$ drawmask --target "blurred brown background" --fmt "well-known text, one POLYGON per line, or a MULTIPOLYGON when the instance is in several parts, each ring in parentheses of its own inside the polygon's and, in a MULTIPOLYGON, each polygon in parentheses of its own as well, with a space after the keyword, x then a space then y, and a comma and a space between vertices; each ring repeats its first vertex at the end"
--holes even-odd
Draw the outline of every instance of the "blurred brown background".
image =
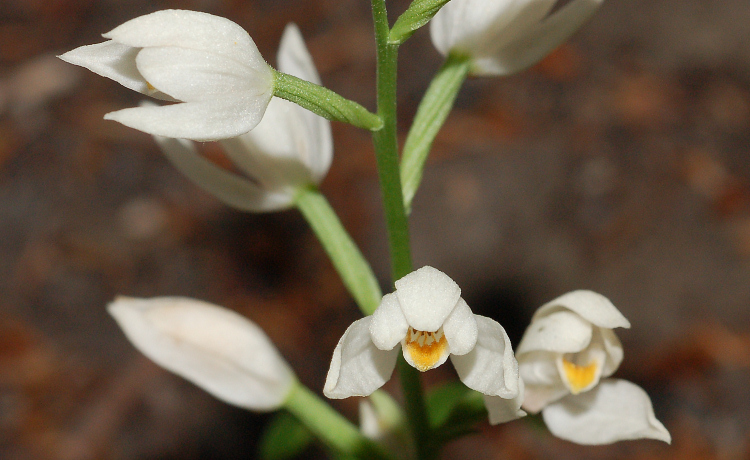
MULTIPOLYGON (((750 4, 746 0, 610 0, 580 33, 536 67, 512 78, 469 80, 437 141, 411 219, 415 264, 436 266, 457 280, 474 312, 499 319, 516 344, 535 307, 568 290, 587 287, 607 295, 631 321, 633 329, 619 332, 626 348, 626 359, 616 376, 637 382, 652 395, 657 416, 674 435, 671 447, 652 441, 627 442, 605 447, 580 447, 558 440, 525 420, 490 428, 448 446, 445 457, 493 459, 583 458, 750 459, 750 93, 750 4)), ((132 17, 165 8, 193 9, 228 17, 247 29, 271 64, 286 21, 297 21, 327 86, 374 109, 374 49, 368 1, 348 0, 2 0, 0 10, 0 459, 210 459, 255 458, 259 434, 269 417, 227 407, 186 382, 161 370, 134 351, 105 312, 105 305, 117 294, 136 296, 185 295, 237 309, 264 327, 306 384, 320 391, 335 342, 358 314, 319 245, 297 211, 251 216, 227 208, 182 178, 159 153, 150 137, 101 118, 107 112, 139 103, 140 95, 53 57, 74 47, 101 41, 100 35, 132 17)), ((387 291, 389 268, 369 134, 334 123, 336 158, 322 189, 374 265, 387 291)), ((400 129, 405 132, 426 86, 441 61, 423 29, 401 48, 399 93, 400 129)), ((453 377, 450 365, 424 375, 429 384, 453 377)), ((334 404, 356 421, 357 400, 347 400, 334 404)), ((409 3, 389 1, 394 19, 409 3)), ((320 457, 322 450, 311 449, 304 458, 320 457)))

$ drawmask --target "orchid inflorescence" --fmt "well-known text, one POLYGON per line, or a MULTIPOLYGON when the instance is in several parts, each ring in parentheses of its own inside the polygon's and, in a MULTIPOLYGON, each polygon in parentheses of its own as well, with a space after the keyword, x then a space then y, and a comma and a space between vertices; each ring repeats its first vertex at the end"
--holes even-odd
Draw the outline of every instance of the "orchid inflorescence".
POLYGON ((334 351, 322 393, 329 398, 369 397, 361 406, 361 428, 357 428, 297 380, 291 368, 258 325, 232 311, 197 300, 178 297, 143 299, 119 297, 108 308, 132 344, 157 364, 189 380, 225 402, 254 411, 286 410, 336 454, 356 458, 435 458, 444 442, 471 429, 480 413, 496 425, 539 412, 553 435, 581 444, 607 444, 621 440, 649 438, 670 442, 670 434, 656 418, 648 394, 634 383, 610 378, 623 360, 623 348, 613 329, 631 325, 606 297, 590 291, 573 291, 538 308, 515 353, 507 334, 496 320, 473 313, 456 281, 430 265, 413 270, 406 217, 419 185, 429 149, 467 76, 498 76, 516 73, 536 63, 576 31, 598 9, 602 0, 573 0, 555 10, 556 0, 415 0, 390 28, 384 0, 372 0, 378 63, 378 109, 376 114, 324 87, 298 28, 289 23, 278 46, 278 71, 267 64, 247 32, 229 20, 204 13, 166 9, 130 20, 104 35, 107 41, 69 51, 59 57, 167 104, 144 103, 104 115, 109 119, 153 135, 167 158, 190 180, 229 206, 248 212, 267 212, 296 207, 309 222, 364 316, 347 327, 334 351), (385 208, 395 291, 383 295, 372 270, 318 188, 334 159, 330 119, 372 131, 385 208), (398 47, 427 22, 435 48, 447 58, 424 95, 399 159, 395 126, 395 72, 398 47), (425 398, 419 375, 450 359, 464 387, 450 396, 425 398), (228 171, 204 157, 195 141, 218 140, 238 172, 228 171), (397 366, 402 386, 404 409, 381 389, 397 366))

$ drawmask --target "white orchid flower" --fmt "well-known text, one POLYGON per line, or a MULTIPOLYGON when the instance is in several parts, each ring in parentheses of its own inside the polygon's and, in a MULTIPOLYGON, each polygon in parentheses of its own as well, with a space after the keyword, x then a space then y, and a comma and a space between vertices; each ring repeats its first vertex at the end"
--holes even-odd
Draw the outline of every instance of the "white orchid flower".
POLYGON ((105 114, 105 118, 154 135, 199 140, 212 140, 235 137, 250 131, 259 123, 272 96, 274 83, 274 72, 263 59, 251 37, 241 27, 230 20, 205 13, 182 10, 162 10, 130 20, 103 35, 109 41, 77 48, 60 56, 64 61, 87 68, 98 74, 112 79, 126 87, 158 99, 182 103, 159 106, 130 108, 105 114))
POLYGON ((434 268, 426 266, 396 281, 396 291, 386 295, 373 315, 356 321, 347 329, 335 349, 323 392, 327 397, 336 399, 354 396, 367 396, 385 383, 391 376, 400 348, 407 362, 421 372, 441 365, 450 356, 460 378, 465 385, 484 394, 510 399, 515 398, 519 391, 519 379, 517 365, 508 336, 500 324, 491 319, 474 314, 461 296, 460 288, 451 278, 434 268))
POLYGON ((107 308, 133 345, 158 365, 187 379, 219 399, 236 406, 257 411, 272 411, 282 406, 296 382, 293 372, 266 335, 259 327, 244 317, 227 309, 189 298, 169 297, 142 299, 119 297, 107 308))
MULTIPOLYGON (((330 122, 323 118, 287 100, 274 98, 269 104, 263 119, 253 130, 239 137, 221 141, 227 155, 249 179, 229 172, 201 156, 192 142, 180 139, 174 139, 156 136, 157 142, 169 160, 184 174, 199 186, 229 205, 242 210, 254 212, 274 211, 291 207, 300 188, 321 182, 330 167, 333 155, 333 146, 330 122)), ((319 85, 320 79, 297 25, 289 24, 284 31, 278 53, 278 66, 281 71, 319 85)))
POLYGON ((623 347, 612 329, 619 327, 630 328, 630 323, 606 297, 590 291, 580 290, 563 295, 539 308, 535 314, 519 345, 517 352, 520 373, 525 385, 524 409, 533 413, 541 411, 546 424, 552 433, 561 438, 586 445, 605 444, 627 439, 650 438, 670 442, 671 438, 667 430, 655 417, 650 398, 640 387, 624 380, 605 379, 615 372, 623 358, 623 347))
POLYGON ((451 0, 432 18, 430 30, 433 44, 444 55, 454 54, 468 56, 471 60, 471 73, 475 75, 486 75, 491 76, 512 74, 525 69, 539 61, 569 37, 592 16, 604 0, 573 0, 558 10, 549 14, 558 0, 451 0))

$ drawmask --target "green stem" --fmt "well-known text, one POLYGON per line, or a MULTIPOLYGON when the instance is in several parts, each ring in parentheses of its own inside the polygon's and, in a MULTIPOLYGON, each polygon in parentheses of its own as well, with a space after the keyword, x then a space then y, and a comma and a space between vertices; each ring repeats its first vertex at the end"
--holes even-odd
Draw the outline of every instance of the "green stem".
POLYGON ((401 180, 403 191, 405 207, 409 210, 415 194, 420 184, 425 163, 434 139, 445 121, 452 108, 459 91, 468 74, 470 63, 468 58, 450 55, 433 79, 420 104, 405 143, 401 164, 401 180))
MULTIPOLYGON (((373 133, 373 139, 387 226, 393 279, 398 280, 412 271, 408 223, 403 200, 398 161, 398 151, 396 121, 396 86, 398 45, 388 43, 390 33, 385 0, 372 0, 372 5, 377 51, 377 91, 378 113, 384 124, 382 129, 373 133)), ((429 458, 428 448, 430 441, 430 430, 423 390, 418 372, 400 357, 399 374, 405 400, 407 417, 414 436, 418 459, 425 460, 429 458)))
POLYGON ((398 161, 398 149, 396 129, 396 83, 398 46, 388 44, 389 32, 385 0, 372 0, 373 15, 375 22, 377 49, 377 94, 378 114, 384 124, 382 129, 373 133, 373 139, 388 233, 393 280, 399 279, 412 271, 408 224, 403 202, 398 161))
POLYGON ((297 194, 295 203, 316 234, 342 279, 345 285, 359 306, 364 315, 371 315, 379 305, 382 295, 378 282, 370 266, 359 250, 357 246, 345 229, 323 194, 316 188, 303 188, 297 194))
POLYGON ((432 458, 438 453, 439 447, 436 446, 432 434, 425 402, 425 397, 421 380, 420 372, 409 364, 401 355, 398 359, 398 368, 400 381, 403 395, 405 402, 405 412, 412 432, 414 437, 416 450, 418 459, 425 460, 432 458))
POLYGON ((383 122, 378 116, 370 112, 358 103, 351 101, 324 87, 279 71, 274 71, 275 79, 273 95, 288 100, 325 118, 331 120, 345 122, 361 128, 376 131, 382 128, 383 122))
POLYGON ((391 456, 380 446, 371 440, 363 436, 361 432, 350 422, 332 408, 318 396, 302 384, 297 383, 292 389, 285 403, 285 408, 296 417, 322 441, 330 448, 345 455, 363 459, 373 459, 392 460, 391 456))

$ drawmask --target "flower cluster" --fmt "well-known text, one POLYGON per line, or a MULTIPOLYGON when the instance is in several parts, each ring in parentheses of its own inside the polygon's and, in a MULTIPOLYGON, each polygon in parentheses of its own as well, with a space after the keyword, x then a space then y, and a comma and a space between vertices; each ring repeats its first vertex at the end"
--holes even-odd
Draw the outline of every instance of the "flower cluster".
MULTIPOLYGON (((573 291, 543 305, 535 314, 515 353, 505 329, 494 319, 474 314, 451 277, 428 265, 395 280, 395 291, 383 296, 375 276, 316 188, 328 172, 334 152, 329 118, 373 130, 379 164, 390 164, 398 176, 394 103, 389 117, 380 106, 377 115, 319 86, 321 81, 298 27, 287 25, 278 50, 278 73, 265 62, 248 33, 230 20, 192 11, 163 10, 134 19, 103 35, 108 41, 78 48, 59 57, 169 104, 160 106, 151 103, 106 114, 106 118, 152 134, 168 159, 189 179, 230 206, 253 213, 298 207, 310 222, 365 316, 349 325, 334 350, 322 393, 332 399, 369 395, 374 405, 363 403, 360 431, 303 387, 263 331, 243 316, 217 306, 188 298, 116 299, 108 309, 132 344, 157 364, 188 379, 225 402, 256 411, 287 409, 345 458, 392 458, 382 450, 389 443, 405 458, 424 449, 425 440, 405 438, 404 417, 397 404, 378 390, 389 380, 400 357, 418 372, 430 371, 450 359, 460 379, 481 408, 482 400, 492 425, 540 412, 551 433, 579 444, 605 444, 627 439, 648 438, 671 442, 670 434, 655 416, 648 394, 634 383, 610 378, 623 360, 623 348, 613 329, 631 325, 608 299, 591 291, 573 291), (195 141, 218 140, 241 175, 225 170, 201 155, 195 141)), ((416 185, 430 144, 466 75, 508 75, 533 65, 571 35, 595 12, 603 0, 572 0, 553 12, 556 0, 415 0, 389 43, 385 7, 374 9, 379 48, 379 71, 392 71, 392 85, 378 83, 379 91, 391 91, 395 101, 395 47, 431 19, 432 42, 456 67, 438 76, 425 109, 418 112, 417 134, 406 141, 405 151, 413 145, 416 185)), ((383 188, 394 186, 386 209, 406 234, 403 182, 383 180, 383 188)), ((391 251, 401 258, 402 273, 412 266, 407 251, 391 251)), ((422 427, 422 437, 435 427, 422 427)), ((417 373, 403 365, 400 372, 417 373)))
POLYGON ((523 409, 533 413, 542 411, 545 422, 556 436, 581 444, 606 444, 626 439, 652 438, 670 442, 670 434, 655 417, 649 397, 642 389, 625 380, 604 379, 614 373, 623 358, 622 346, 611 328, 630 327, 629 323, 607 298, 590 291, 575 291, 562 296, 543 306, 537 311, 519 346, 516 360, 507 335, 501 325, 492 319, 473 314, 460 295, 460 288, 445 274, 428 265, 395 282, 396 292, 383 296, 383 301, 372 316, 355 321, 346 331, 336 347, 324 388, 325 395, 332 399, 369 395, 390 378, 399 350, 410 365, 423 372, 441 365, 450 357, 462 382, 470 388, 483 394, 491 424, 503 423, 526 415, 523 409))

